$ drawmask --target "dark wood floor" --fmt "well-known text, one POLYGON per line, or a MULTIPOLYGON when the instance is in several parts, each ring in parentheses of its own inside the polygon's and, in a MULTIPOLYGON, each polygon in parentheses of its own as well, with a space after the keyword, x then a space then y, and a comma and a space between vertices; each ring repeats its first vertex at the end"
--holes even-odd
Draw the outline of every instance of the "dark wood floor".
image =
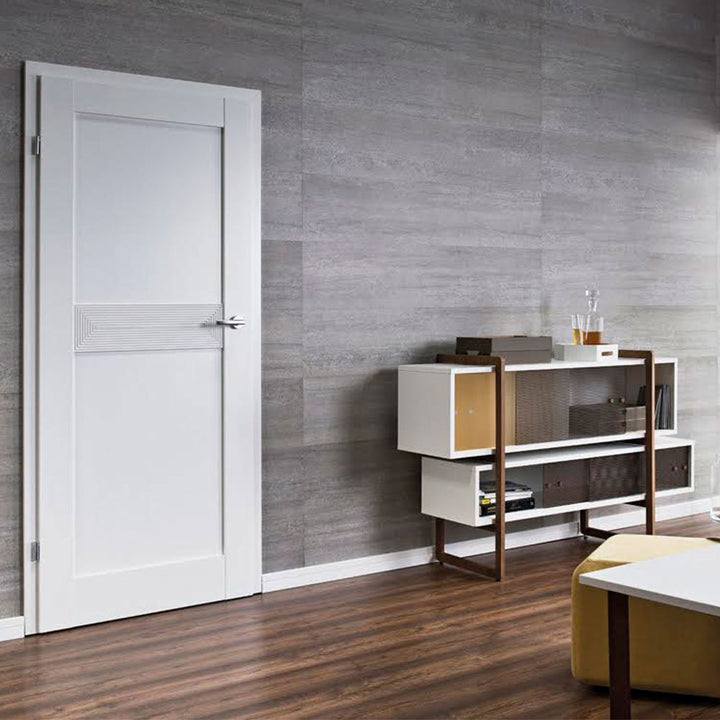
MULTIPOLYGON (((0 644, 0 717, 186 718, 317 717, 333 718, 411 718, 454 717, 497 718, 607 718, 607 692, 578 685, 570 676, 570 578, 572 569, 596 546, 596 542, 573 539, 508 552, 509 579, 501 584, 432 565, 49 634, 0 644)), ((710 700, 643 694, 635 696, 635 718, 720 718, 720 703, 710 700)), ((659 524, 662 534, 710 536, 719 530, 703 516, 659 524)))

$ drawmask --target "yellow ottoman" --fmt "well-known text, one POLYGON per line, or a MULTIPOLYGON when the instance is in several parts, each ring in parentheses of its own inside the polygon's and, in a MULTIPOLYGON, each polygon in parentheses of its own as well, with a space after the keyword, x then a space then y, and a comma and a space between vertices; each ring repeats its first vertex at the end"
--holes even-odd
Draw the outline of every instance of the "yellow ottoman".
MULTIPOLYGON (((629 604, 631 686, 637 689, 720 697, 720 618, 630 597, 629 604)), ((604 591, 580 585, 578 576, 583 573, 700 548, 714 544, 712 540, 678 537, 634 535, 616 535, 606 541, 575 569, 572 582, 572 674, 578 681, 593 685, 608 685, 607 595, 604 591)))

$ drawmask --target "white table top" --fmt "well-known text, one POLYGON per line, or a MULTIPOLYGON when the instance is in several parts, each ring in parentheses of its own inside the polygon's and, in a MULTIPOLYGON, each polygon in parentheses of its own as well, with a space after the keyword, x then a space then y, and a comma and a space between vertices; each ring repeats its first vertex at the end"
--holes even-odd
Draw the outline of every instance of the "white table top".
POLYGON ((579 577, 581 584, 634 597, 641 598, 720 617, 720 543, 714 546, 675 554, 583 574, 579 577))

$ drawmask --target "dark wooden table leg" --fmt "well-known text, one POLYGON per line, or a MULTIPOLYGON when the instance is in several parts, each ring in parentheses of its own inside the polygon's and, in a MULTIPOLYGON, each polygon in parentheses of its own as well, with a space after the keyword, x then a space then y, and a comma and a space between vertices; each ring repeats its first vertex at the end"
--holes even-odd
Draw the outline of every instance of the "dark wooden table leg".
POLYGON ((609 672, 610 716, 611 720, 628 720, 631 716, 630 660, 629 655, 629 630, 628 597, 619 593, 607 592, 608 606, 609 672))

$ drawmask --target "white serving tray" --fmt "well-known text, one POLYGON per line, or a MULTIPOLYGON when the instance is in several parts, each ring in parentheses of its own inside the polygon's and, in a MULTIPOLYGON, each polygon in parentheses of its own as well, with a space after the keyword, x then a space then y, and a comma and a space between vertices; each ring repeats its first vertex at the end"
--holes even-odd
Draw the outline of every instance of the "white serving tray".
POLYGON ((554 356, 556 360, 570 361, 603 362, 618 360, 618 344, 586 345, 576 345, 568 343, 559 343, 554 345, 554 356))

